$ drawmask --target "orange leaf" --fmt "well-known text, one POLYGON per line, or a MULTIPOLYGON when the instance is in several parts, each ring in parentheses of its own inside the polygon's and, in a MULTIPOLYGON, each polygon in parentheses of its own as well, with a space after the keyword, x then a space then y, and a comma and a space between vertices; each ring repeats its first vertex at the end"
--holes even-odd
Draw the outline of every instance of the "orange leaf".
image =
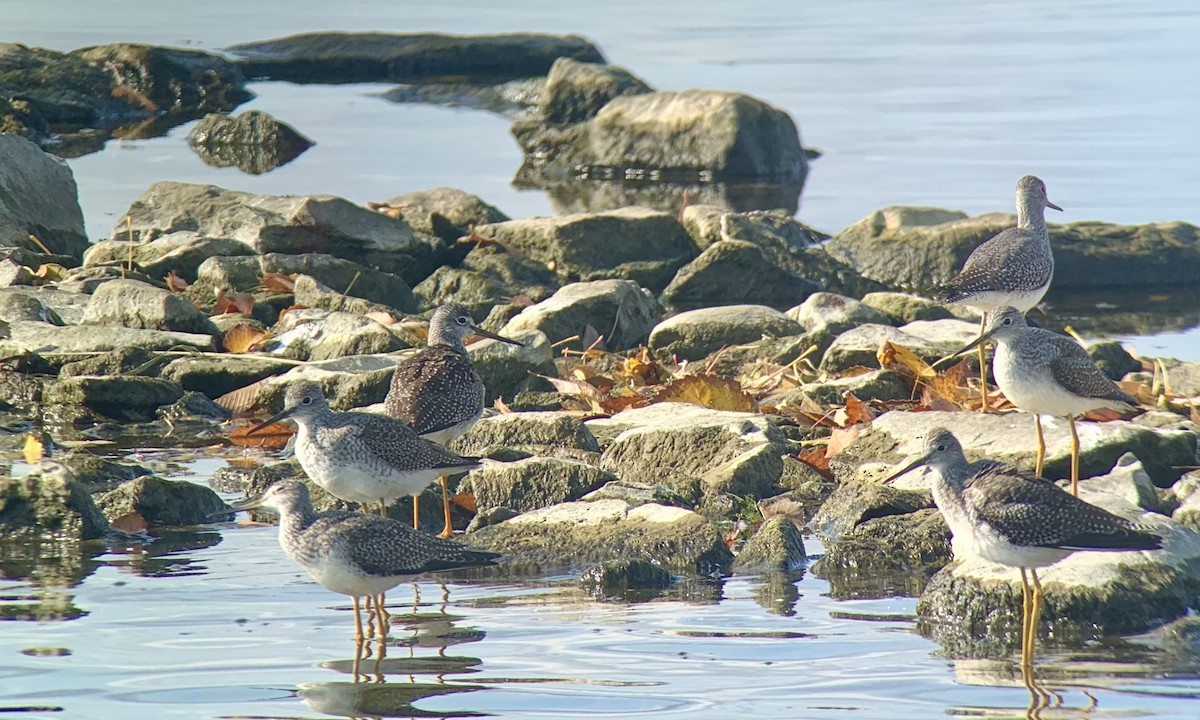
POLYGON ((46 282, 51 282, 63 280, 67 274, 67 269, 59 263, 45 263, 40 265, 34 273, 34 276, 46 282))
POLYGON ((461 492, 453 495, 452 502, 456 505, 471 513, 477 513, 477 505, 475 496, 471 493, 465 492, 461 492))
POLYGON ((228 295, 222 290, 218 290, 216 302, 213 310, 212 315, 218 315, 234 313, 240 313, 248 316, 252 313, 255 302, 254 297, 248 293, 236 292, 232 295, 228 295))
POLYGON ((45 456, 45 449, 44 445, 40 439, 31 434, 27 436, 22 450, 25 461, 30 465, 34 465, 40 462, 45 456))
POLYGON ((189 283, 184 279, 176 274, 174 271, 170 271, 164 279, 164 281, 170 291, 175 293, 179 293, 185 291, 189 287, 189 283))
POLYGON ((936 376, 936 371, 910 350, 902 345, 885 340, 877 351, 877 358, 882 369, 893 369, 897 367, 903 367, 911 374, 916 376, 920 380, 929 380, 936 376))
POLYGON ((238 323, 226 331, 223 340, 223 345, 226 351, 233 353, 243 353, 257 348, 270 336, 267 331, 255 328, 247 323, 238 323))
POLYGON ((875 417, 868 405, 860 400, 851 392, 848 391, 844 395, 845 403, 846 421, 846 425, 852 425, 864 423, 870 423, 875 417))
POLYGON ((295 286, 295 281, 294 276, 286 275, 282 273, 274 272, 263 275, 259 281, 259 288, 267 291, 286 294, 294 292, 295 286))
POLYGON ((268 449, 280 449, 285 446, 290 438, 297 431, 294 427, 280 423, 270 425, 251 435, 247 433, 254 426, 248 426, 236 429, 229 436, 231 442, 235 445, 245 447, 256 447, 268 449))
POLYGON ((741 529, 739 526, 735 526, 732 530, 728 531, 723 537, 723 541, 728 550, 730 549, 736 541, 740 535, 741 529))
POLYGON ((679 378, 658 389, 653 396, 654 402, 684 402, 720 410, 751 412, 757 410, 757 404, 742 388, 738 380, 712 375, 692 375, 679 378))
POLYGON ((287 313, 291 311, 296 310, 308 309, 308 306, 297 304, 292 305, 282 309, 279 313, 277 318, 277 322, 281 321, 287 313))
POLYGON ((826 454, 826 448, 816 447, 797 455, 797 459, 802 462, 811 467, 827 479, 833 479, 829 469, 829 459, 826 454))

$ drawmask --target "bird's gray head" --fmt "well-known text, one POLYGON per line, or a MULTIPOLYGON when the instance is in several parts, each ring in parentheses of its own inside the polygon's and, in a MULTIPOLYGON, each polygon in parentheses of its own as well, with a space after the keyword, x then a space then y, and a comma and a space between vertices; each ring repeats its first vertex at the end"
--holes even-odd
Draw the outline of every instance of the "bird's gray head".
POLYGON ((322 390, 317 384, 306 380, 292 382, 287 388, 284 397, 284 410, 249 430, 247 434, 253 434, 270 425, 291 417, 301 424, 331 411, 322 390))
POLYGON ((992 339, 1002 342, 1018 336, 1021 330, 1028 327, 1024 315, 1018 310, 1009 306, 1003 306, 993 311, 987 316, 984 330, 981 334, 961 349, 948 357, 954 357, 964 354, 982 343, 992 339))
POLYGON ((919 455, 914 459, 908 462, 899 470, 890 475, 884 482, 890 482, 910 471, 919 467, 925 466, 941 471, 944 476, 947 470, 956 466, 966 464, 966 460, 960 443, 950 431, 944 428, 938 427, 930 430, 924 439, 919 455))
POLYGON ((231 507, 234 512, 238 511, 261 508, 284 514, 294 508, 304 506, 311 503, 308 490, 302 481, 292 479, 286 479, 277 482, 267 488, 265 492, 256 499, 235 504, 231 507))
POLYGON ((1045 184, 1040 178, 1032 175, 1026 175, 1019 180, 1016 187, 1017 206, 1019 213, 1024 210, 1041 214, 1046 207, 1061 211, 1061 207, 1049 201, 1045 184))
POLYGON ((465 306, 457 303, 450 303, 437 306, 431 318, 427 345, 445 345, 463 351, 465 347, 464 340, 471 335, 479 335, 518 346, 523 344, 481 329, 475 323, 469 309, 465 306))

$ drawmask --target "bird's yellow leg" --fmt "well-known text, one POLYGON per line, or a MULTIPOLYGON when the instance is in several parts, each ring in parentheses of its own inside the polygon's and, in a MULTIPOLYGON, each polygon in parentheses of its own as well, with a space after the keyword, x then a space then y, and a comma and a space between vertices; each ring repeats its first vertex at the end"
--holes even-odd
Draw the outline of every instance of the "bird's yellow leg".
POLYGON ((1022 656, 1021 663, 1023 669, 1028 667, 1030 659, 1029 642, 1028 621, 1031 614, 1031 590, 1025 568, 1020 568, 1022 584, 1022 613, 1021 636, 1021 652, 1022 656))
POLYGON ((413 529, 419 529, 419 495, 413 495, 413 529))
POLYGON ((1074 416, 1068 414, 1068 421, 1070 428, 1072 440, 1071 449, 1071 491, 1074 496, 1078 497, 1079 467, 1079 462, 1080 446, 1074 416))
POLYGON ((387 507, 384 501, 380 499, 379 506, 379 514, 384 517, 387 517, 388 513, 387 511, 387 507))
POLYGON ((1035 473, 1038 477, 1042 477, 1043 473, 1045 454, 1045 443, 1042 425, 1040 415, 1035 414, 1035 425, 1037 444, 1037 448, 1035 462, 1035 473))
POLYGON ((376 618, 378 629, 379 641, 381 644, 386 642, 390 615, 385 608, 385 594, 381 593, 375 596, 376 618))
MULTIPOLYGON (((981 407, 980 412, 985 413, 989 412, 988 396, 987 371, 986 357, 985 350, 986 342, 981 342, 978 346, 978 358, 980 370, 981 407)), ((987 313, 984 313, 980 322, 980 334, 982 335, 986 330, 987 313)))
POLYGON ((445 523, 443 531, 438 536, 442 538, 449 538, 453 536, 453 527, 451 518, 450 499, 448 488, 447 479, 444 475, 439 477, 438 481, 441 486, 442 492, 444 516, 445 523))
POLYGON ((360 604, 358 596, 353 596, 352 599, 353 608, 355 619, 355 640, 360 646, 364 639, 362 620, 360 612, 360 604))
POLYGON ((1040 622, 1043 600, 1043 594, 1041 585, 1035 569, 1031 568, 1030 573, 1033 587, 1032 614, 1030 626, 1030 667, 1031 679, 1034 680, 1033 686, 1042 696, 1041 708, 1048 707, 1051 701, 1051 694, 1044 689, 1037 685, 1034 673, 1034 658, 1037 633, 1040 622))

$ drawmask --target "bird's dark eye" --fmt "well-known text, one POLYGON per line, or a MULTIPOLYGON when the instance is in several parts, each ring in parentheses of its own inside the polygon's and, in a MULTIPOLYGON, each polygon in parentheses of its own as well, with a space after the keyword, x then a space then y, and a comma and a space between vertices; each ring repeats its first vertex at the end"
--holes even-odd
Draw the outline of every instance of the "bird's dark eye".
POLYGON ((468 319, 464 316, 459 316, 456 318, 456 322, 460 325, 465 325, 468 323, 468 319))
POLYGON ((1003 321, 1003 325, 1007 326, 1011 326, 1013 321, 1012 318, 1005 318, 1003 321))
POLYGON ((312 404, 313 400, 311 396, 306 396, 301 400, 302 404, 307 405, 312 404))
POLYGON ((946 447, 943 443, 942 445, 937 446, 937 451, 940 452, 944 452, 946 451, 946 447))

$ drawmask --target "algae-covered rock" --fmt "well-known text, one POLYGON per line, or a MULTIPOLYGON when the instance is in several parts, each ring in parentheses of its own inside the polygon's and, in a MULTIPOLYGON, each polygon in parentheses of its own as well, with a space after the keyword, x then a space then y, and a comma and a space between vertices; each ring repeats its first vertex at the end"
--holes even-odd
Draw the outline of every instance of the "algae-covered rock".
POLYGON ((953 314, 945 307, 929 299, 915 295, 897 292, 880 291, 867 294, 862 299, 863 304, 880 312, 888 318, 888 324, 899 326, 918 320, 936 320, 953 318, 953 314))
POLYGON ((803 566, 807 559, 802 536, 798 528, 788 517, 774 517, 764 521, 759 528, 737 555, 734 561, 734 569, 742 573, 759 572, 770 570, 790 571, 803 566))
POLYGON ((887 324, 891 320, 887 315, 865 303, 836 293, 820 292, 809 296, 799 305, 788 310, 786 315, 808 330, 825 325, 834 325, 847 328, 870 323, 879 324, 887 324))
POLYGON ((732 557, 715 526, 697 513, 680 508, 650 504, 633 507, 620 500, 602 500, 593 502, 570 502, 534 511, 472 533, 469 539, 472 545, 501 553, 513 564, 528 564, 559 568, 622 560, 642 560, 681 572, 713 572, 728 567, 732 557))
POLYGON ((652 88, 624 68, 593 62, 581 62, 568 57, 561 57, 555 61, 549 72, 538 105, 538 113, 545 122, 551 124, 571 124, 587 120, 594 116, 612 99, 624 95, 632 95, 650 92, 652 88))
POLYGON ((148 329, 218 336, 219 332, 208 317, 199 311, 196 306, 181 295, 134 280, 114 280, 97 287, 84 313, 83 323, 141 329, 148 329))
POLYGON ((472 250, 463 261, 462 267, 442 266, 412 290, 423 306, 431 307, 452 302, 468 306, 476 316, 487 315, 495 305, 503 304, 518 295, 536 304, 550 297, 559 286, 554 273, 541 264, 497 246, 482 246, 472 250))
POLYGON ((760 340, 765 336, 770 337, 796 336, 803 333, 803 328, 778 310, 758 305, 730 305, 687 311, 671 317, 655 326, 649 337, 649 347, 656 351, 685 360, 698 360, 725 346, 760 340))
POLYGON ((526 308, 508 322, 501 331, 501 335, 510 336, 523 331, 536 330, 542 332, 553 344, 578 336, 572 345, 580 348, 582 338, 588 334, 588 328, 604 336, 606 348, 614 350, 636 347, 647 339, 659 315, 658 303, 647 290, 628 280, 601 280, 564 285, 546 300, 526 308))
POLYGON ((278 376, 267 379, 258 386, 253 398, 240 401, 236 408, 229 408, 237 412, 258 412, 271 414, 282 410, 284 393, 288 384, 298 380, 309 380, 320 385, 332 408, 339 411, 348 410, 382 402, 385 398, 396 366, 397 358, 391 355, 360 355, 306 363, 278 376))
POLYGON ((173 403, 182 397, 183 389, 176 383, 161 379, 130 375, 112 376, 81 376, 62 378, 46 386, 43 398, 47 405, 81 405, 108 416, 121 419, 145 420, 154 419, 156 408, 173 403))
POLYGON ((48 537, 63 542, 99 539, 108 531, 108 522, 93 502, 87 488, 62 464, 45 461, 22 477, 0 478, 0 529, 8 539, 48 537))
POLYGON ((837 541, 826 545, 826 552, 813 567, 814 574, 829 580, 833 597, 881 597, 918 594, 932 575, 952 559, 948 528, 939 511, 932 507, 907 513, 878 516, 864 521, 839 536, 837 541))
POLYGON ((278 323, 271 338, 263 346, 264 351, 283 357, 300 360, 327 360, 355 355, 364 355, 393 352, 405 348, 406 344, 385 326, 373 319, 345 312, 308 308, 292 310, 278 323))
POLYGON ((150 350, 171 350, 180 347, 188 347, 204 350, 214 350, 214 339, 213 335, 119 327, 112 327, 92 325, 70 325, 61 327, 42 322, 21 321, 10 324, 11 343, 34 352, 76 353, 83 355, 113 351, 123 348, 138 347, 150 350))
POLYGON ((615 479, 613 475, 595 466, 576 461, 550 457, 532 457, 527 459, 504 463, 490 463, 471 473, 460 487, 460 492, 471 492, 479 509, 501 506, 520 512, 524 512, 578 499, 587 493, 615 479))
POLYGON ((178 383, 185 391, 200 392, 213 399, 266 378, 286 372, 293 367, 293 363, 261 356, 199 355, 199 356, 172 359, 162 370, 159 377, 178 383))
POLYGON ((553 448, 571 449, 589 452, 598 452, 600 448, 590 430, 580 421, 563 412, 523 412, 497 414, 483 418, 466 433, 455 441, 452 446, 455 451, 463 455, 477 455, 492 447, 500 447, 524 449, 533 452, 543 452, 553 448))
POLYGON ((111 522, 134 512, 152 526, 177 526, 192 525, 208 522, 213 514, 226 509, 226 505, 215 492, 207 487, 186 481, 164 479, 150 474, 132 480, 101 496, 96 504, 111 522))
MULTIPOLYGON (((203 113, 228 111, 254 96, 244 88, 245 77, 235 63, 217 54, 198 50, 163 47, 131 43, 116 43, 79 49, 71 53, 112 76, 125 97, 152 108, 153 112, 195 117, 203 113)), ((118 92, 114 89, 113 96, 118 97, 118 92)))
POLYGON ((828 542, 835 543, 857 526, 876 518, 907 514, 932 506, 931 496, 919 492, 905 491, 883 484, 851 481, 839 483, 817 513, 808 524, 810 529, 828 542))
POLYGON ((581 586, 590 593, 601 598, 615 597, 624 601, 635 601, 644 597, 647 591, 657 591, 669 588, 675 579, 670 572, 655 564, 644 560, 616 560, 595 565, 583 571, 580 580, 581 586))

